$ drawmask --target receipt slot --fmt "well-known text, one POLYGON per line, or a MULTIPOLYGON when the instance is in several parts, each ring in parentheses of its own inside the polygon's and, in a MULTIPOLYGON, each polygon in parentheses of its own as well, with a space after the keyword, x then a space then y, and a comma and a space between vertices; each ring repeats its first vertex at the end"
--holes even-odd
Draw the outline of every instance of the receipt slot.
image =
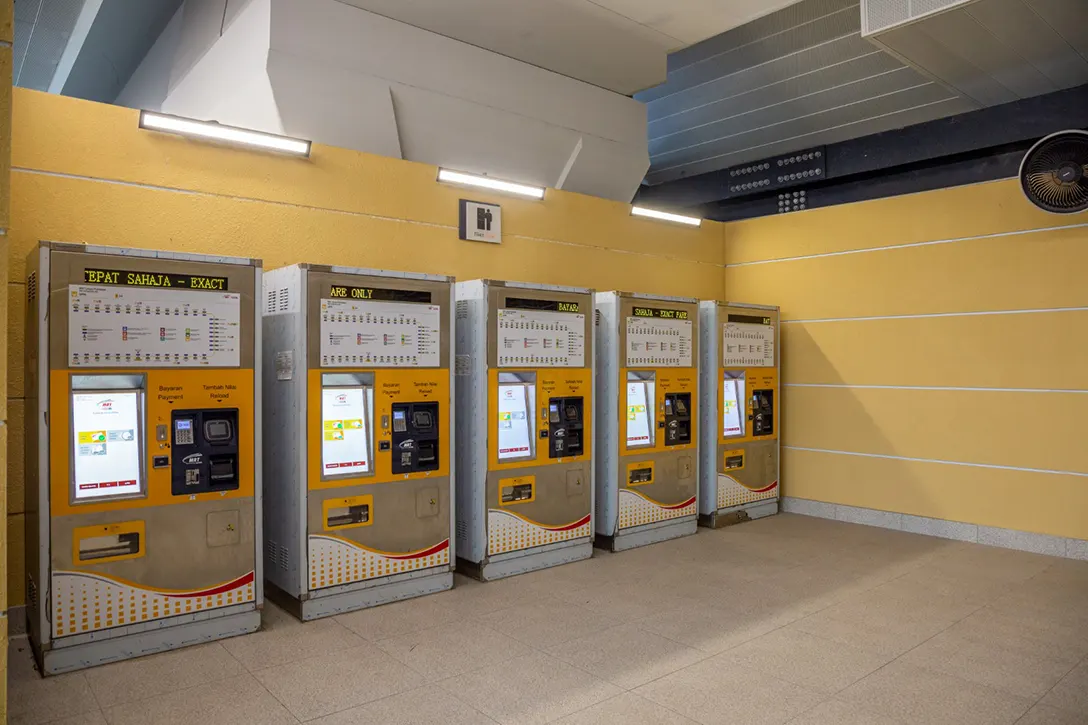
POLYGON ((266 569, 270 595, 304 621, 448 589, 452 586, 453 447, 452 410, 453 314, 452 279, 440 276, 302 264, 267 272, 263 294, 263 336, 265 368, 264 409, 268 442, 264 451, 267 476, 265 503, 266 569))
POLYGON ((478 280, 455 284, 457 301, 457 422, 462 442, 458 449, 457 520, 459 570, 487 581, 592 556, 592 436, 593 362, 591 292, 585 289, 478 280))
POLYGON ((49 675, 257 630, 263 597, 257 509, 261 497, 260 420, 256 391, 260 386, 256 293, 260 286, 261 266, 256 260, 43 242, 27 259, 27 385, 27 614, 30 642, 44 674, 49 675))
POLYGON ((600 454, 596 460, 596 545, 618 551, 694 533, 697 526, 697 386, 698 334, 697 303, 695 299, 631 294, 623 292, 605 292, 595 294, 597 350, 597 441, 600 454))
POLYGON ((779 308, 704 300, 700 305, 701 343, 700 380, 701 435, 700 494, 700 524, 714 527, 778 513, 779 493, 779 359, 778 350, 779 308))

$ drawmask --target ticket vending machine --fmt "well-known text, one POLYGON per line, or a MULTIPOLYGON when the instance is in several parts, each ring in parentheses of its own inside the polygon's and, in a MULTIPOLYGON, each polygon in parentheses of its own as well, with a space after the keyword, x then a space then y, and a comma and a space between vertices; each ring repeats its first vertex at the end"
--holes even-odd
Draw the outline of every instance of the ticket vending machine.
POLYGON ((456 371, 457 375, 457 425, 462 443, 458 450, 457 514, 458 566, 467 573, 487 581, 590 557, 592 553, 592 415, 593 387, 592 292, 587 289, 478 280, 457 283, 456 371))
POLYGON ((270 594, 303 620, 308 620, 452 588, 453 431, 451 425, 453 299, 451 277, 303 264, 273 270, 265 274, 263 298, 266 445, 265 562, 270 594))
POLYGON ((28 631, 42 673, 53 674, 257 630, 263 598, 260 547, 261 448, 260 403, 260 329, 255 297, 262 277, 258 260, 44 242, 29 255, 27 266, 27 527, 26 531, 28 631))
POLYGON ((697 530, 698 457, 697 452, 698 349, 698 308, 696 299, 633 294, 624 292, 605 292, 595 294, 598 345, 597 406, 596 545, 619 551, 693 533, 697 530))
POLYGON ((775 514, 778 510, 779 486, 779 363, 778 350, 779 308, 704 300, 699 306, 701 335, 700 396, 701 413, 700 524, 713 527, 775 514))

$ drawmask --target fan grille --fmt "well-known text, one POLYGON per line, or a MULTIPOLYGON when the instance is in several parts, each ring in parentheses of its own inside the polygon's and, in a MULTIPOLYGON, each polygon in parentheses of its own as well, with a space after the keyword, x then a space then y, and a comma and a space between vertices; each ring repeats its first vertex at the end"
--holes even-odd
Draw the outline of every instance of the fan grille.
POLYGON ((1044 210, 1055 213, 1073 213, 1088 210, 1088 133, 1071 131, 1052 135, 1039 142, 1028 153, 1023 162, 1020 177, 1024 192, 1032 202, 1044 210))

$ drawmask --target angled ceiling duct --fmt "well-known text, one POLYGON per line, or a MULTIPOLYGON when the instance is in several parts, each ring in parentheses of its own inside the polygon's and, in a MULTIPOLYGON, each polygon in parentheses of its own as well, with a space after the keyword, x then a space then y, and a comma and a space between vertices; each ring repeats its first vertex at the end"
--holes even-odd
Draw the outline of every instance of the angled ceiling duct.
POLYGON ((1085 0, 861 0, 863 36, 928 76, 984 108, 1088 83, 1088 15, 1085 0))

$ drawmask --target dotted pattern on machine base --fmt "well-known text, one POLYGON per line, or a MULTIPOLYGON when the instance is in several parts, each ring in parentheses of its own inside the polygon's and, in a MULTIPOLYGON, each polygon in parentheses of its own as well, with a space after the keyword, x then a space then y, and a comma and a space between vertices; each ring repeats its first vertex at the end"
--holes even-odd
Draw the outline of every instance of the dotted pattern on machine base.
POLYGON ((547 526, 529 521, 508 511, 489 509, 488 514, 488 555, 493 555, 588 537, 591 535, 590 526, 591 518, 589 514, 578 520, 562 526, 547 526))
POLYGON ((429 548, 413 552, 399 553, 383 552, 367 548, 359 544, 335 537, 312 534, 309 538, 309 573, 311 590, 334 586, 439 566, 449 566, 449 538, 429 548))
POLYGON ((728 475, 718 474, 717 506, 719 510, 767 500, 775 500, 778 495, 778 481, 765 488, 754 490, 747 488, 728 475))
POLYGON ((86 572, 56 571, 52 578, 53 637, 60 637, 133 624, 254 601, 254 571, 237 579, 204 589, 187 592, 165 592, 141 587, 133 583, 86 572))
POLYGON ((619 528, 621 529, 696 515, 697 511, 696 496, 677 504, 663 504, 653 501, 641 494, 633 491, 621 489, 619 493, 619 528))

